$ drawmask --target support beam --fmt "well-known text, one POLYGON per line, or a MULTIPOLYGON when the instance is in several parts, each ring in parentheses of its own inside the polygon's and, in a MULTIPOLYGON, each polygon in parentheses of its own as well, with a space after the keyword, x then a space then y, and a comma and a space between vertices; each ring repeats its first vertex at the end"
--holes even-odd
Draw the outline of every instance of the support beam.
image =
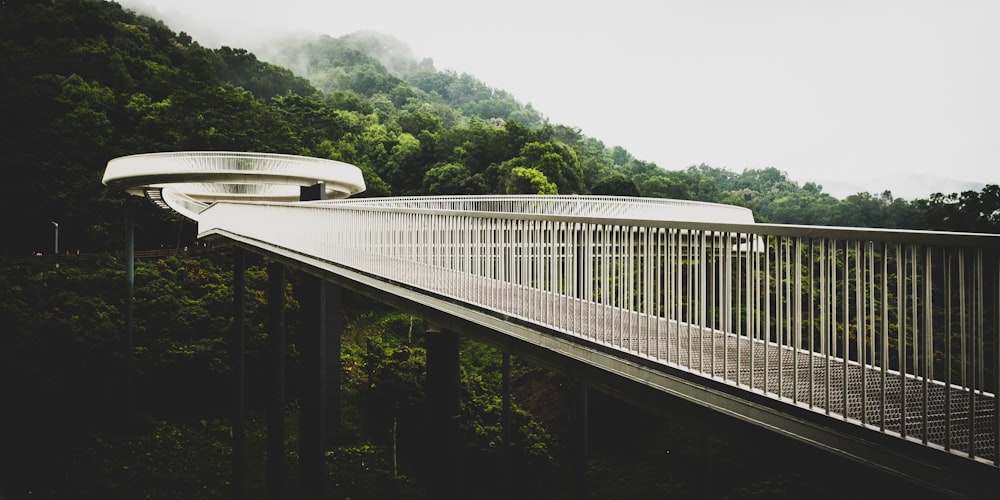
POLYGON ((460 395, 458 335, 453 332, 429 326, 426 335, 427 363, 426 389, 429 432, 427 447, 429 453, 428 468, 428 498, 439 500, 459 499, 460 485, 460 445, 459 441, 460 395))
POLYGON ((272 261, 268 266, 268 285, 267 296, 269 349, 271 357, 272 383, 268 416, 267 441, 266 488, 267 500, 279 500, 285 497, 284 451, 285 363, 285 267, 280 263, 272 261))
POLYGON ((232 473, 232 499, 239 500, 246 498, 246 436, 245 413, 245 288, 246 253, 243 248, 236 246, 233 253, 234 265, 233 290, 234 296, 234 321, 231 334, 230 347, 234 387, 232 473))

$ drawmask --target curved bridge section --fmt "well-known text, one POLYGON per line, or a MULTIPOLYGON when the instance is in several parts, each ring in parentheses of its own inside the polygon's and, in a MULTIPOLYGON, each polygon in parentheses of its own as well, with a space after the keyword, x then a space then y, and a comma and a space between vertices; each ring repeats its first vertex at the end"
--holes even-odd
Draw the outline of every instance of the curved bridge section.
POLYGON ((395 210, 424 211, 480 212, 521 216, 573 216, 609 220, 641 220, 713 223, 754 224, 751 210, 742 207, 683 200, 606 196, 544 196, 522 195, 484 195, 480 196, 437 196, 376 198, 344 200, 345 206, 366 207, 395 210))
POLYGON ((200 152, 169 152, 141 154, 116 158, 108 163, 103 180, 104 185, 147 198, 164 208, 173 210, 193 220, 198 220, 198 214, 212 203, 219 201, 298 201, 300 196, 300 187, 323 184, 326 198, 344 198, 365 191, 365 184, 360 169, 347 163, 308 157, 269 153, 204 151, 200 152))
MULTIPOLYGON (((266 156, 241 158, 240 169, 198 172, 186 163, 173 170, 166 155, 148 169, 141 161, 111 162, 104 182, 148 197, 151 189, 171 194, 170 208, 195 212, 201 237, 223 238, 418 311, 460 321, 463 328, 588 378, 596 387, 650 390, 688 400, 927 486, 948 496, 981 495, 1000 485, 1000 408, 995 393, 1000 384, 1000 235, 756 224, 744 208, 670 200, 582 196, 492 196, 347 199, 304 203, 287 202, 290 192, 269 196, 266 188, 247 186, 261 180, 281 185, 341 182, 336 193, 350 193, 360 186, 351 176, 283 173, 266 156)), ((632 400, 651 405, 656 398, 646 393, 632 400)))

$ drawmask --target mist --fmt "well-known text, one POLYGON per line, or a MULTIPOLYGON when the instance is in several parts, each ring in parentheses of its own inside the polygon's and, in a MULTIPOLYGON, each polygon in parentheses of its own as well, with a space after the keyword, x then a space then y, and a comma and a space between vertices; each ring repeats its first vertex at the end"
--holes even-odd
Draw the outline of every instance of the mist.
POLYGON ((556 0, 544 3, 514 0, 490 9, 472 9, 457 0, 381 1, 351 3, 290 0, 277 4, 259 1, 123 0, 120 4, 164 21, 174 30, 186 32, 203 45, 246 48, 266 61, 282 65, 302 75, 304 63, 278 50, 286 37, 342 36, 367 30, 384 34, 400 42, 391 55, 469 75, 530 105, 555 123, 574 127, 609 146, 622 146, 639 159, 673 171, 702 163, 736 172, 773 167, 800 183, 815 182, 838 199, 857 192, 891 193, 901 199, 923 198, 935 192, 958 192, 1000 182, 1000 93, 1000 33, 992 22, 1000 18, 1000 1, 932 2, 893 0, 808 3, 785 0, 754 2, 719 0, 706 2, 625 0, 599 5, 556 0))

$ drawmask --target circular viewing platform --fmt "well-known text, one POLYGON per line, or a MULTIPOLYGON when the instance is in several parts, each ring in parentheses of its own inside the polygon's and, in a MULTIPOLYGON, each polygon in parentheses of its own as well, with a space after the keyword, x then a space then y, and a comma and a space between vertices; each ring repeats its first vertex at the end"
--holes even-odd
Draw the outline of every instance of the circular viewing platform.
POLYGON ((359 167, 339 161, 293 155, 270 153, 207 151, 195 152, 169 152, 138 154, 116 158, 108 162, 102 182, 112 188, 121 189, 133 195, 146 197, 165 208, 173 209, 187 216, 191 216, 210 204, 219 201, 299 201, 301 187, 323 184, 327 200, 344 198, 364 191, 366 187, 359 167))

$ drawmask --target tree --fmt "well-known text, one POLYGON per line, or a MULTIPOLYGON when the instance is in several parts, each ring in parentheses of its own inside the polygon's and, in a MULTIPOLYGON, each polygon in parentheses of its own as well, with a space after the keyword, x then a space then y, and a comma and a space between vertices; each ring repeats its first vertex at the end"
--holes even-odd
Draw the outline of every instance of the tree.
POLYGON ((922 213, 923 222, 928 228, 936 230, 981 232, 990 233, 1000 233, 1000 185, 991 184, 984 186, 982 192, 968 191, 946 195, 939 193, 932 194, 928 199, 917 200, 915 204, 922 213))
POLYGON ((357 112, 338 109, 331 102, 296 94, 287 94, 273 99, 271 105, 289 125, 294 131, 304 147, 316 154, 318 146, 325 141, 335 141, 350 133, 359 134, 363 131, 363 116, 357 112))
POLYGON ((591 189, 592 194, 599 195, 633 196, 639 196, 640 193, 634 182, 619 172, 612 172, 593 185, 591 189))
POLYGON ((424 193, 431 195, 466 194, 467 186, 470 175, 468 170, 464 165, 452 163, 442 165, 433 167, 427 171, 424 177, 423 186, 424 193))
POLYGON ((507 161, 500 165, 501 171, 511 170, 515 167, 523 167, 539 171, 551 182, 556 186, 559 192, 566 194, 577 194, 583 192, 583 173, 577 160, 575 152, 564 144, 553 142, 529 142, 521 148, 520 155, 507 161))
POLYGON ((413 109, 405 111, 398 116, 397 120, 403 132, 416 136, 423 132, 438 133, 442 128, 441 119, 436 116, 426 109, 413 109))
POLYGON ((215 51, 214 65, 216 74, 223 80, 235 86, 244 88, 252 92, 257 98, 266 100, 274 97, 291 93, 306 96, 317 94, 318 90, 313 87, 306 79, 294 76, 290 70, 261 61, 253 54, 242 48, 235 49, 224 46, 215 51))
POLYGON ((393 188, 393 192, 398 195, 419 195, 423 185, 428 165, 423 155, 424 151, 419 139, 408 133, 400 133, 396 138, 396 143, 392 148, 385 165, 385 176, 393 188))
POLYGON ((353 91, 360 95, 369 97, 379 94, 389 94, 401 83, 400 79, 388 73, 380 63, 372 62, 350 68, 337 80, 335 88, 353 91))
MULTIPOLYGON (((904 200, 894 198, 890 191, 885 191, 878 197, 866 192, 850 195, 833 207, 829 220, 820 222, 844 226, 896 228, 918 228, 917 208, 904 200)), ((811 209, 818 212, 819 207, 814 203, 811 209)))
POLYGON ((639 181, 637 187, 641 196, 647 197, 673 199, 678 199, 684 196, 684 190, 675 179, 665 172, 659 175, 643 176, 638 176, 639 181))
POLYGON ((534 168, 518 167, 514 167, 510 172, 506 179, 505 185, 507 194, 530 194, 553 195, 558 194, 558 189, 556 185, 548 180, 544 173, 534 168))

